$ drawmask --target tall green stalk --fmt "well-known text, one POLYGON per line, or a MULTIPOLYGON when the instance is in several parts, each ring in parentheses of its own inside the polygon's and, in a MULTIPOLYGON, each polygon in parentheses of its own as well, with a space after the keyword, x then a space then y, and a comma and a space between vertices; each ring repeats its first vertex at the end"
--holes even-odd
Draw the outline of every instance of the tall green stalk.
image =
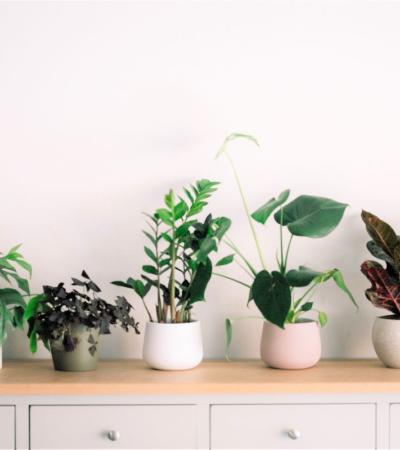
POLYGON ((261 264, 264 270, 267 270, 266 266, 261 249, 261 248, 250 213, 249 209, 244 193, 240 180, 239 176, 232 159, 226 151, 227 158, 231 166, 236 182, 239 189, 240 194, 244 208, 250 227, 255 243, 261 264))

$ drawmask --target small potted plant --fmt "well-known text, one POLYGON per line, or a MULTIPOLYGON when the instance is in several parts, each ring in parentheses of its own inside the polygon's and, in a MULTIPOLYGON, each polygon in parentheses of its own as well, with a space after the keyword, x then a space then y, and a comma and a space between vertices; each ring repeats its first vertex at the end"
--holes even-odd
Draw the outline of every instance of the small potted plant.
POLYGON ((23 329, 23 317, 26 304, 24 297, 29 295, 30 293, 28 280, 19 274, 18 268, 21 268, 31 276, 32 270, 31 266, 23 257, 19 252, 20 244, 10 250, 5 254, 0 253, 0 287, 2 284, 6 286, 0 288, 0 368, 2 368, 2 346, 7 336, 6 324, 9 323, 14 327, 23 329))
MULTIPOLYGON (((275 198, 271 199, 251 214, 240 183, 239 177, 232 160, 227 151, 227 144, 232 140, 238 138, 246 138, 259 145, 252 136, 235 134, 228 137, 217 155, 226 154, 233 169, 260 260, 261 270, 255 268, 229 237, 225 239, 226 244, 233 249, 243 263, 242 267, 250 278, 249 283, 233 279, 247 286, 249 290, 248 302, 254 301, 265 320, 261 341, 261 358, 271 367, 285 369, 300 369, 313 366, 320 360, 321 348, 319 326, 324 326, 328 320, 326 314, 314 307, 313 296, 318 286, 332 279, 356 306, 354 298, 345 283, 341 273, 337 268, 319 271, 302 266, 296 269, 288 270, 290 250, 294 236, 313 238, 321 238, 330 234, 340 223, 347 205, 327 198, 302 195, 287 203, 290 193, 288 189, 275 198), (255 228, 255 222, 264 225, 273 213, 279 232, 279 249, 277 255, 277 269, 268 271, 255 228), (317 320, 304 317, 307 313, 316 313, 317 320), (297 295, 296 288, 307 288, 297 295), (289 235, 286 243, 284 236, 285 231, 289 235)), ((227 318, 226 325, 228 348, 232 337, 232 321, 227 318)))
POLYGON ((29 323, 28 336, 30 340, 30 349, 34 354, 37 350, 37 340, 41 340, 47 349, 51 352, 55 370, 68 371, 87 371, 97 369, 98 355, 99 335, 111 333, 111 326, 119 326, 127 332, 131 327, 139 335, 138 324, 131 315, 132 307, 124 297, 118 297, 115 304, 111 304, 99 297, 100 289, 90 278, 84 270, 82 274, 83 280, 72 278, 72 286, 81 287, 81 291, 75 288, 69 291, 64 287, 64 283, 59 283, 56 287, 44 286, 42 294, 37 295, 30 300, 25 311, 24 317, 29 323))
POLYGON ((378 317, 375 320, 372 332, 373 345, 379 358, 387 367, 400 368, 400 238, 391 226, 376 216, 366 211, 362 211, 362 219, 366 225, 366 229, 371 239, 367 244, 367 248, 374 257, 384 261, 386 268, 376 261, 368 260, 361 265, 361 271, 373 285, 365 292, 367 298, 374 306, 388 310, 391 314, 378 317))
POLYGON ((218 245, 230 225, 230 220, 224 217, 213 218, 210 214, 202 222, 195 218, 203 211, 209 198, 216 190, 219 183, 203 179, 198 181, 193 185, 183 189, 183 195, 178 196, 171 190, 164 198, 164 207, 158 209, 152 214, 148 215, 148 228, 144 231, 148 244, 143 248, 149 260, 149 264, 143 265, 141 278, 137 279, 129 278, 125 281, 114 281, 113 284, 131 289, 142 299, 149 321, 146 326, 144 341, 143 356, 150 367, 162 370, 181 370, 193 368, 201 362, 203 354, 200 323, 193 318, 192 309, 196 302, 205 301, 205 290, 211 278, 213 269, 210 254, 218 250, 218 245), (155 292, 155 312, 148 306, 146 297, 149 292, 155 292))

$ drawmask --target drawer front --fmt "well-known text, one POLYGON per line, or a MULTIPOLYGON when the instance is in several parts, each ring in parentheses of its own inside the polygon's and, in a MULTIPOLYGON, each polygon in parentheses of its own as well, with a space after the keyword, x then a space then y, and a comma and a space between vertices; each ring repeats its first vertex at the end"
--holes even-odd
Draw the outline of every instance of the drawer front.
POLYGON ((0 406, 0 449, 4 449, 13 450, 15 449, 15 410, 14 406, 0 406))
POLYGON ((391 404, 390 407, 390 449, 400 449, 400 426, 399 428, 400 420, 400 404, 391 404))
POLYGON ((174 405, 100 406, 82 406, 64 405, 62 406, 32 406, 30 412, 30 421, 31 435, 30 448, 34 450, 44 449, 196 449, 197 435, 196 405, 174 405))
POLYGON ((342 449, 375 448, 376 409, 374 404, 313 404, 311 405, 213 405, 211 409, 211 449, 342 449))

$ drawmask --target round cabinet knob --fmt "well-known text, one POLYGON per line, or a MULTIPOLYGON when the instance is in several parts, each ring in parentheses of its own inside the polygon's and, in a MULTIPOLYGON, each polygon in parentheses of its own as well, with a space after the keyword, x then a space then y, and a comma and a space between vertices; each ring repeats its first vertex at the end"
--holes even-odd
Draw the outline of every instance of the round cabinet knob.
POLYGON ((287 431, 288 436, 293 440, 296 440, 300 438, 301 436, 301 434, 299 430, 294 429, 287 431))
POLYGON ((112 441, 118 441, 120 438, 120 433, 117 431, 111 430, 113 431, 109 431, 107 435, 109 440, 112 441))

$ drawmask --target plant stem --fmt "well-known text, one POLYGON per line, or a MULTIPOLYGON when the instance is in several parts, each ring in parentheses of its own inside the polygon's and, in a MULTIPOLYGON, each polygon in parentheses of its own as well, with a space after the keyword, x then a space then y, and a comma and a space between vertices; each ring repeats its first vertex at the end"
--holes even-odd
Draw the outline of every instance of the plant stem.
POLYGON ((283 253, 283 228, 282 224, 283 220, 283 210, 281 207, 280 213, 281 211, 280 218, 280 262, 279 267, 280 265, 280 271, 282 275, 284 275, 286 271, 286 270, 283 253))
POLYGON ((214 272, 213 271, 213 275, 215 275, 229 280, 233 281, 250 289, 251 287, 250 285, 241 281, 237 280, 236 279, 225 275, 220 273, 214 272))
POLYGON ((244 261, 244 262, 250 270, 255 277, 257 275, 257 271, 255 269, 245 257, 239 249, 228 236, 222 241, 238 254, 237 255, 244 261))
POLYGON ((156 240, 155 244, 155 248, 157 264, 157 303, 158 307, 157 316, 158 322, 164 322, 165 320, 162 315, 162 309, 161 292, 160 271, 161 268, 159 264, 160 260, 159 247, 158 248, 159 238, 159 234, 158 236, 159 228, 159 223, 157 223, 156 228, 155 236, 156 240))
POLYGON ((175 269, 176 259, 175 236, 175 220, 172 226, 171 258, 171 265, 170 288, 170 304, 171 318, 171 322, 175 322, 176 318, 176 314, 175 291, 175 269))
POLYGON ((248 206, 245 197, 243 189, 241 184, 240 179, 232 159, 226 151, 226 155, 231 166, 238 186, 242 201, 246 214, 251 230, 254 239, 261 264, 264 270, 267 270, 266 267, 259 242, 255 229, 254 225, 252 221, 248 206))
POLYGON ((289 252, 291 246, 292 240, 294 235, 292 234, 291 234, 288 245, 286 250, 285 259, 285 271, 287 268, 287 264, 288 260, 289 252))

